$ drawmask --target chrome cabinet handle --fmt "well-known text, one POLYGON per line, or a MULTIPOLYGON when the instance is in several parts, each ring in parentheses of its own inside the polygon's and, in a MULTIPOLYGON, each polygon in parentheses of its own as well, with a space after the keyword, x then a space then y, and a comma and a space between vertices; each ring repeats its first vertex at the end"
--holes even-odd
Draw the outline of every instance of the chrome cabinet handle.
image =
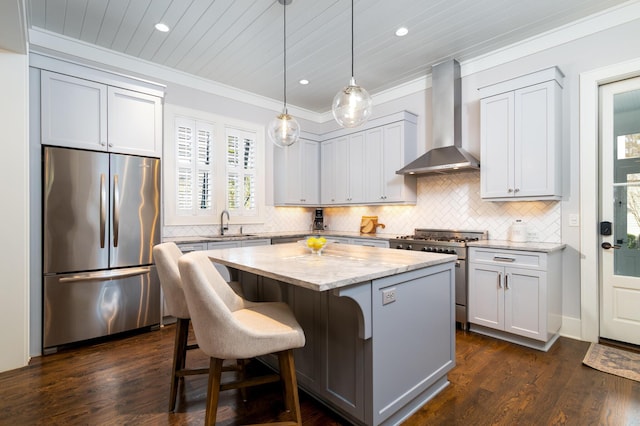
POLYGON ((502 262, 515 262, 515 258, 502 257, 498 256, 494 256, 493 260, 495 261, 502 262))
POLYGON ((505 289, 509 290, 510 289, 509 282, 509 274, 507 274, 509 273, 505 274, 505 289))
POLYGON ((497 282, 498 288, 502 288, 502 273, 498 273, 497 279, 498 277, 497 282))

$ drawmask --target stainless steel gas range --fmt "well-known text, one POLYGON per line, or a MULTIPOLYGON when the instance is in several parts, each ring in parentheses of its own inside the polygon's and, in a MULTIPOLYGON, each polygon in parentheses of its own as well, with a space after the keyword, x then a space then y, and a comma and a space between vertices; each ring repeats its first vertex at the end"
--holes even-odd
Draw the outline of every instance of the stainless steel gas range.
POLYGON ((471 241, 484 240, 488 238, 488 231, 467 231, 440 229, 436 229, 416 228, 413 235, 399 236, 395 239, 390 240, 390 246, 391 248, 457 255, 455 280, 456 296, 456 322, 460 323, 463 329, 466 329, 468 324, 467 309, 467 301, 468 279, 466 264, 467 254, 467 243, 471 241))

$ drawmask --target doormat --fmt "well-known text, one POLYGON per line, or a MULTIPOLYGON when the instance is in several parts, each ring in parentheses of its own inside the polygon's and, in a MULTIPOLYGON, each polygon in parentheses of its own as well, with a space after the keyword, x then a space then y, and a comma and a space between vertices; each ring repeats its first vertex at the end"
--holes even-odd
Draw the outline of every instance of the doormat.
POLYGON ((592 343, 584 358, 583 363, 584 364, 598 370, 640 382, 640 354, 596 343, 592 343))

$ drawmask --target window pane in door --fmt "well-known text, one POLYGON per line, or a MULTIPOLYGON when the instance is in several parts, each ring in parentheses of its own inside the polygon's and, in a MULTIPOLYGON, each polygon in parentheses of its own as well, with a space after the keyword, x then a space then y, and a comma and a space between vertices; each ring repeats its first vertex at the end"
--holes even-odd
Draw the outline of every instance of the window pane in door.
POLYGON ((614 243, 620 247, 614 254, 614 274, 623 276, 640 277, 640 125, 640 90, 633 90, 614 95, 614 156, 614 182, 613 186, 614 202, 614 243))

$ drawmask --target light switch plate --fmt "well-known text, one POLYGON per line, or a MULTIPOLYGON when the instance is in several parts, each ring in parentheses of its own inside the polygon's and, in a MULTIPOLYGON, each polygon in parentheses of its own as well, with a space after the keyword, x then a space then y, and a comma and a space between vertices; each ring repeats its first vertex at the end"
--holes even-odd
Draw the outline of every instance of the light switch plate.
POLYGON ((580 226, 579 215, 577 214, 569 214, 569 226, 576 227, 580 226))

